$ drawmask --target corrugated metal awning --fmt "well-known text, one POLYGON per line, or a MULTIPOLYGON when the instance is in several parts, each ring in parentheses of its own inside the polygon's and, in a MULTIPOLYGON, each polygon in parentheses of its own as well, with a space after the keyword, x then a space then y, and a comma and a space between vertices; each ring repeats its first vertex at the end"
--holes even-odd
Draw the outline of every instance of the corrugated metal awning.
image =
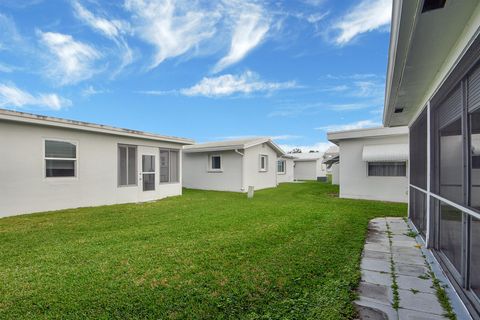
POLYGON ((364 145, 363 150, 362 157, 363 161, 372 162, 388 162, 403 161, 407 161, 409 152, 408 144, 386 144, 384 145, 364 145))

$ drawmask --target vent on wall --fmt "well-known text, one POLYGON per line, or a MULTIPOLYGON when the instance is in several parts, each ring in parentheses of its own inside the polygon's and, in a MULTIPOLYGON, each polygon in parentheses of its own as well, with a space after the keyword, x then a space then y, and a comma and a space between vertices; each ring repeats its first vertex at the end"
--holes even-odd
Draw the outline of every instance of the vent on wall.
POLYGON ((442 8, 445 6, 446 0, 425 0, 423 6, 422 13, 442 8))
POLYGON ((402 113, 404 109, 403 107, 397 107, 396 109, 395 107, 394 113, 402 113))

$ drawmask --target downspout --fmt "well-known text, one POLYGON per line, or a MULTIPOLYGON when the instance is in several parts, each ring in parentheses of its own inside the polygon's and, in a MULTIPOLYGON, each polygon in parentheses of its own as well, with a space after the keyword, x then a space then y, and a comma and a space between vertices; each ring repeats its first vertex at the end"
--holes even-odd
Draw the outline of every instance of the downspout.
POLYGON ((245 172, 245 164, 244 153, 242 153, 237 149, 236 149, 233 151, 241 156, 242 156, 241 176, 241 191, 244 192, 245 190, 244 181, 245 183, 245 176, 244 178, 245 172))

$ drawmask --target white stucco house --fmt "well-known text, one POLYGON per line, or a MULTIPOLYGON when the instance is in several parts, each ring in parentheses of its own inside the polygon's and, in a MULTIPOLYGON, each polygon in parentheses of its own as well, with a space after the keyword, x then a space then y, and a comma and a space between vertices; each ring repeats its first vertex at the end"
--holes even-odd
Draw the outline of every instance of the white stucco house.
POLYGON ((36 212, 81 207, 148 201, 182 194, 182 174, 180 166, 183 145, 193 143, 191 140, 99 125, 0 109, 0 217, 36 212))
POLYGON ((317 180, 326 178, 326 167, 323 163, 323 152, 313 152, 311 153, 294 153, 295 158, 294 161, 295 166, 294 173, 294 180, 317 180))
POLYGON ((295 157, 293 155, 287 154, 278 158, 277 165, 277 182, 280 183, 290 182, 294 182, 294 165, 295 165, 294 161, 295 157))
POLYGON ((340 192, 340 197, 346 198, 376 200, 398 202, 408 202, 408 127, 384 128, 377 128, 332 132, 327 134, 329 140, 339 146, 339 165, 338 169, 340 192))
POLYGON ((230 140, 190 145, 184 147, 183 169, 183 185, 188 188, 210 190, 241 192, 246 192, 249 186, 253 186, 255 190, 276 187, 278 183, 277 180, 277 161, 279 157, 285 155, 284 151, 269 138, 261 137, 256 138, 237 140, 230 140))

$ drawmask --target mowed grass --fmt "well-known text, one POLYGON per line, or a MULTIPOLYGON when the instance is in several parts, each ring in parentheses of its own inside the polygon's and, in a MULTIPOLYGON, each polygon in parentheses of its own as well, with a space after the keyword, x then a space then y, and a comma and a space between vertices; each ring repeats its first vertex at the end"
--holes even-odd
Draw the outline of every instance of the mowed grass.
POLYGON ((400 204, 340 199, 335 196, 339 189, 329 184, 311 182, 298 184, 283 184, 276 188, 256 192, 254 199, 247 199, 244 194, 190 190, 184 190, 184 195, 149 203, 84 208, 0 219, 0 319, 260 319, 337 319, 354 317, 354 290, 360 280, 359 263, 369 219, 382 216, 402 216, 406 214, 406 205, 400 204))

